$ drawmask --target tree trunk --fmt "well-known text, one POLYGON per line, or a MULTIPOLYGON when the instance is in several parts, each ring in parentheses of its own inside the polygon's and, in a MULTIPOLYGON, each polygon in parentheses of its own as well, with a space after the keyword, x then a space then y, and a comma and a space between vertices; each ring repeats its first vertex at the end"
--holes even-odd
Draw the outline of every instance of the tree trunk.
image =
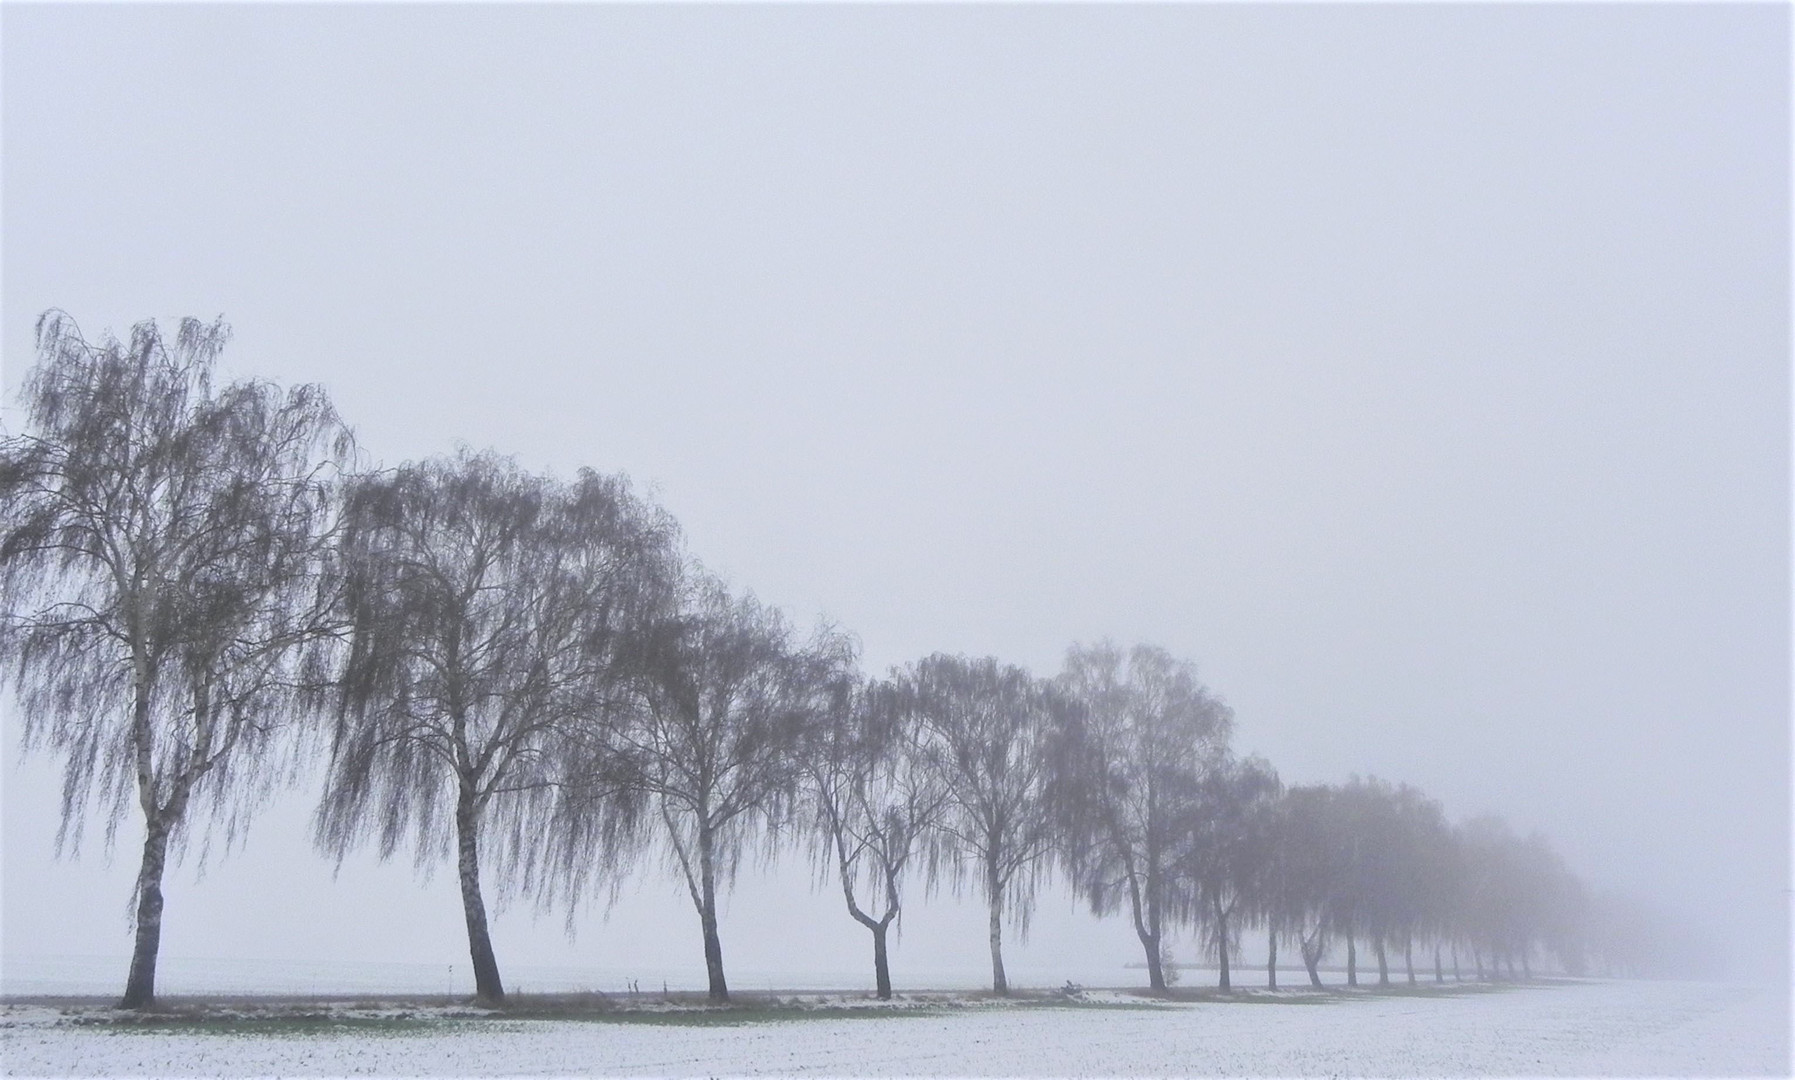
POLYGON ((993 992, 999 995, 1007 995, 1009 989, 1005 973, 1001 949, 1001 901, 994 896, 990 899, 989 912, 989 943, 991 955, 993 976, 993 992))
POLYGON ((473 797, 471 793, 460 796, 457 809, 458 870, 475 984, 476 999, 496 1005, 504 1001, 504 993, 490 937, 486 912, 480 888, 477 845, 477 811, 473 797))
POLYGON ((1531 977, 1530 967, 1527 952, 1523 951, 1521 955, 1522 975, 1523 979, 1530 981, 1531 977))
POLYGON ((879 1000, 889 1000, 892 996, 887 947, 887 933, 889 921, 875 923, 871 928, 873 936, 876 991, 879 1000))
POLYGON ((1150 935, 1144 932, 1139 935, 1145 953, 1150 986, 1152 990, 1161 992, 1167 989, 1163 964, 1163 959, 1157 935, 1150 935))
POLYGON ((855 898, 852 863, 838 826, 835 834, 838 856, 838 864, 845 903, 851 917, 868 929, 873 935, 876 990, 879 1000, 889 1000, 891 996, 887 943, 887 932, 890 925, 900 912, 897 882, 892 877, 888 864, 886 870, 887 907, 883 916, 876 920, 861 909, 855 898))
POLYGON ((1267 970, 1268 988, 1277 989, 1277 932, 1275 928, 1268 928, 1268 951, 1267 970))
POLYGON ((1226 910, 1217 901, 1215 908, 1217 923, 1217 936, 1219 971, 1219 988, 1224 991, 1231 991, 1228 944, 1229 938, 1226 910))
POLYGON ((1143 919, 1137 895, 1135 901, 1135 927, 1146 958, 1150 987, 1154 991, 1163 992, 1167 987, 1164 972, 1161 936, 1157 923, 1149 911, 1147 919, 1143 919))
POLYGON ((1485 972, 1482 960, 1482 955, 1480 949, 1472 948, 1472 954, 1476 969, 1476 977, 1477 981, 1481 982, 1486 980, 1485 972))
POLYGON ((1348 985, 1354 987, 1358 986, 1356 966, 1356 947, 1353 934, 1349 932, 1347 936, 1347 963, 1348 985))
POLYGON ((165 821, 152 820, 147 825, 140 872, 138 877, 134 949, 121 1008, 141 1009, 153 1005, 155 974, 164 901, 161 884, 165 867, 170 828, 165 821))
POLYGON ((1460 962, 1456 941, 1451 945, 1455 982, 1462 982, 1463 978, 1460 966, 1460 962))
POLYGON ((701 916, 703 946, 708 982, 708 999, 713 1003, 726 1003, 730 1000, 723 965, 721 947, 714 901, 714 897, 707 897, 701 916))
POLYGON ((701 827, 698 836, 700 871, 700 913, 704 953, 708 979, 708 999, 714 1003, 728 1003, 729 995, 724 972, 716 909, 714 865, 712 847, 712 834, 709 827, 701 827))
POLYGON ((1404 948, 1404 953, 1407 981, 1411 986, 1416 984, 1416 979, 1412 954, 1412 938, 1405 937, 1404 948))
POLYGON ((1166 988, 1161 947, 1162 937, 1158 917, 1157 905, 1152 901, 1151 892, 1155 886, 1155 875, 1149 873, 1147 885, 1149 897, 1143 901, 1140 885, 1132 872, 1129 878, 1129 893, 1134 926, 1144 951, 1151 990, 1163 992, 1166 988))
POLYGON ((993 864, 985 869, 985 897, 991 901, 991 993, 1009 995, 1009 980, 1003 977, 1003 882, 998 880, 998 868, 993 864))
POLYGON ((1319 930, 1313 939, 1303 939, 1300 944, 1301 955, 1311 983, 1314 988, 1322 988, 1323 984, 1319 977, 1318 966, 1322 951, 1322 941, 1319 930))
POLYGON ((1434 951, 1434 963, 1436 979, 1436 983, 1443 983, 1443 969, 1441 957, 1441 948, 1436 940, 1434 951))
POLYGON ((1390 984, 1388 974, 1385 939, 1380 935, 1375 940, 1375 953, 1378 964, 1378 985, 1383 988, 1387 988, 1390 984))

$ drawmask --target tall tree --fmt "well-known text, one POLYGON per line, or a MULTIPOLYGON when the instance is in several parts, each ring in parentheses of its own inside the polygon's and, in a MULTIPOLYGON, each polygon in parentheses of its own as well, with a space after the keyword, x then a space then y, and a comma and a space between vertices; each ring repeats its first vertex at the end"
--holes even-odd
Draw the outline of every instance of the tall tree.
POLYGON ((1531 957, 1541 946, 1552 949, 1565 969, 1581 965, 1582 936, 1579 925, 1586 902, 1584 889, 1542 835, 1517 836, 1503 819, 1487 815, 1462 824, 1457 833, 1465 866, 1463 928, 1480 966, 1484 958, 1491 960, 1491 974, 1500 979, 1505 964, 1510 976, 1531 977, 1531 957))
POLYGON ((1274 839, 1268 873, 1269 920, 1274 935, 1282 934, 1297 945, 1312 987, 1322 987, 1318 966, 1329 946, 1333 903, 1342 869, 1333 804, 1334 789, 1324 785, 1289 787, 1279 801, 1272 823, 1274 839))
POLYGON ((1269 911, 1277 802, 1282 787, 1274 769, 1261 758, 1234 759, 1230 757, 1218 762, 1202 778, 1197 795, 1183 824, 1186 832, 1173 867, 1187 913, 1205 932, 1217 951, 1220 989, 1231 989, 1230 954, 1242 923, 1269 911))
POLYGON ((1056 730, 1064 730, 1065 699, 1020 668, 992 660, 937 654, 912 665, 896 677, 904 704, 919 719, 919 755, 946 791, 946 809, 937 825, 930 860, 932 872, 951 872, 956 887, 973 877, 987 902, 994 993, 1009 993, 1001 950, 1003 914, 1007 911, 1025 928, 1037 882, 1054 845, 1054 815, 1048 801, 1050 743, 1056 730))
POLYGON ((828 722, 812 726, 803 756, 806 794, 814 820, 815 857, 824 875, 838 878, 849 914, 872 934, 876 993, 882 1001, 892 994, 887 940, 889 931, 901 914, 903 880, 945 804, 946 791, 938 776, 923 765, 918 747, 918 723, 914 713, 895 706, 896 693, 888 682, 844 684, 828 722))
POLYGON ((630 494, 625 481, 586 470, 566 484, 524 472, 506 457, 462 452, 361 479, 348 494, 343 546, 346 616, 353 627, 327 786, 315 820, 318 843, 339 857, 372 835, 384 859, 410 839, 420 868, 454 848, 477 996, 490 1003, 504 1000, 481 884, 481 846, 494 839, 510 854, 541 837, 523 826, 541 791, 564 780, 564 741, 615 703, 631 647, 665 591, 673 526, 630 494))
POLYGON ((1334 789, 1331 800, 1339 863, 1330 898, 1330 921, 1336 933, 1347 938, 1347 985, 1358 986, 1357 945, 1361 938, 1369 939, 1378 958, 1381 980, 1387 985, 1387 966, 1384 943, 1395 923, 1393 896, 1406 884, 1394 879, 1395 822, 1389 786, 1374 778, 1368 781, 1355 776, 1346 784, 1334 789))
MULTIPOLYGON (((1385 904, 1390 942, 1402 944, 1408 984, 1416 983, 1412 949, 1416 938, 1432 936, 1437 942, 1448 917, 1446 909, 1453 895, 1452 836, 1440 804, 1409 784, 1399 784, 1389 794, 1391 852, 1386 859, 1385 904)), ((1443 977, 1436 961, 1436 975, 1443 977)))
POLYGON ((717 895, 731 880, 758 825, 764 836, 788 817, 798 789, 800 744, 807 728, 828 709, 828 695, 853 657, 844 639, 824 631, 807 647, 799 647, 781 614, 750 596, 734 597, 717 581, 699 575, 690 582, 679 613, 660 622, 639 645, 637 674, 640 708, 620 739, 628 786, 650 800, 664 827, 669 850, 699 917, 711 1001, 729 1000, 718 925, 717 895))
MULTIPOLYGON (((1410 884, 1400 878, 1401 831, 1394 789, 1376 778, 1364 779, 1355 776, 1336 791, 1337 824, 1343 831, 1342 852, 1345 857, 1344 873, 1338 883, 1337 909, 1352 949, 1361 935, 1371 943, 1379 968, 1379 984, 1388 986, 1386 944, 1396 932, 1401 918, 1401 894, 1410 884)), ((1349 981, 1356 985, 1356 950, 1349 953, 1349 981)))
POLYGON ((62 753, 65 763, 59 843, 78 843, 89 803, 99 802, 109 844, 134 792, 146 831, 134 899, 135 945, 122 1005, 136 1009, 153 1003, 166 860, 197 806, 235 826, 268 788, 267 763, 303 706, 301 686, 318 657, 328 590, 324 570, 335 467, 353 452, 350 436, 317 386, 287 390, 253 380, 214 386, 215 361, 229 334, 224 324, 183 320, 171 342, 152 321, 135 326, 127 343, 110 337, 91 345, 64 313, 51 311, 37 325, 38 364, 24 383, 29 432, 0 442, 0 647, 24 717, 24 743, 62 753))
POLYGON ((1126 900, 1135 931, 1144 950, 1151 989, 1165 990, 1164 938, 1174 901, 1171 869, 1182 835, 1196 807, 1203 779, 1224 757, 1232 726, 1232 711, 1198 680, 1195 667, 1154 646, 1138 645, 1125 654, 1112 643, 1070 649, 1059 685, 1080 707, 1071 715, 1070 738, 1058 762, 1053 801, 1063 812, 1067 866, 1097 914, 1112 913, 1126 900))

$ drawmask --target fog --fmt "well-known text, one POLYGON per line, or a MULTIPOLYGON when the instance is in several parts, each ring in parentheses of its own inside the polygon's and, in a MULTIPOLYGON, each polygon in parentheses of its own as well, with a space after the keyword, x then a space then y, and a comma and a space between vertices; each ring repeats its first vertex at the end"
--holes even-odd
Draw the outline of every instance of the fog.
MULTIPOLYGON (((93 338, 145 318, 226 317, 231 372, 326 386, 372 461, 394 464, 466 444, 513 454, 530 469, 623 471, 678 519, 695 556, 804 625, 825 617, 858 635, 869 672, 940 651, 994 656, 1052 675, 1074 641, 1153 642, 1191 660, 1237 714, 1236 744, 1300 783, 1373 775, 1423 787, 1456 819, 1487 812, 1547 834, 1584 881, 1630 891, 1695 927, 1737 977, 1787 979, 1790 893, 1789 12, 1780 6, 129 6, 5 6, 3 352, 8 431, 40 312, 66 309, 93 338)), ((310 846, 304 785, 264 812, 238 853, 192 849, 170 876, 163 955, 467 963, 451 867, 422 882, 408 860, 353 856, 338 871, 310 846)), ((4 956, 117 955, 122 982, 137 822, 125 820, 110 864, 95 828, 76 858, 54 858, 59 763, 21 755, 11 710, 4 731, 4 956)), ((586 964, 703 976, 696 922, 675 879, 651 862, 583 911, 571 945, 555 912, 514 897, 493 930, 501 965, 586 964)), ((722 931, 731 968, 797 972, 864 968, 865 936, 795 852, 737 882, 722 931)), ((1047 890, 1021 965, 1048 971, 1137 959, 1125 919, 1094 920, 1060 887, 1047 890)), ((894 973, 981 963, 983 911, 942 896, 907 907, 894 973)))

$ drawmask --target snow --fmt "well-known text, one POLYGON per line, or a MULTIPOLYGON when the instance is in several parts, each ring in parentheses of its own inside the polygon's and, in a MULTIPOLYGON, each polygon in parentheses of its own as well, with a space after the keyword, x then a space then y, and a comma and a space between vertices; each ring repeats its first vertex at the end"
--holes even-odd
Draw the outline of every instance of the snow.
POLYGON ((8 1076, 492 1076, 595 1074, 645 1076, 791 1075, 860 1076, 1667 1076, 1790 1075, 1788 995, 1779 989, 1695 983, 1569 981, 1457 993, 1245 993, 1233 1000, 1113 1007, 1137 999, 1117 994, 1089 993, 1082 1005, 954 1004, 964 998, 909 999, 913 1008, 888 1015, 805 1017, 700 1025, 505 1018, 414 1008, 335 1006, 343 1015, 411 1015, 424 1023, 386 1030, 327 1025, 316 1031, 197 1033, 74 1023, 77 1010, 9 1003, 0 1017, 0 1047, 8 1076))

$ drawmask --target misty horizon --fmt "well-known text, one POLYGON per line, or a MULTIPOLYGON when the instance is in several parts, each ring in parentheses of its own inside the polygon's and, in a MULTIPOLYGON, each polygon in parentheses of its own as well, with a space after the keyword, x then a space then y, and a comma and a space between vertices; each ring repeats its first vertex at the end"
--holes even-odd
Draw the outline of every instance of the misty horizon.
MULTIPOLYGON (((1787 11, 1765 8, 449 8, 88 8, 9 4, 5 10, 4 423, 16 435, 37 316, 61 308, 93 339, 148 318, 227 318, 226 373, 325 386, 373 464, 491 448, 533 472, 622 474, 679 522, 694 557, 806 628, 823 619, 855 634, 869 674, 942 652, 994 657, 1051 677, 1073 643, 1161 644, 1234 709, 1237 753, 1267 758, 1288 784, 1341 783, 1356 774, 1416 785, 1458 821, 1490 813, 1547 838, 1586 884, 1631 894, 1693 931, 1730 977, 1786 983, 1789 969, 1789 183, 1787 11)), ((236 852, 198 833, 168 878, 167 957, 467 964, 451 862, 314 853, 311 775, 255 817, 236 852)), ((124 818, 110 864, 95 820, 77 858, 54 858, 60 762, 22 753, 10 700, 4 726, 4 955, 127 956, 133 820, 124 818)), ((510 896, 492 923, 501 965, 704 972, 690 909, 670 869, 652 857, 582 905, 570 943, 560 913, 510 896)), ((723 914, 732 969, 859 972, 866 937, 796 849, 744 870, 723 914)), ((1042 893, 1019 968, 1075 971, 1139 961, 1125 917, 1094 918, 1060 883, 1042 893)), ((980 905, 912 888, 893 975, 979 963, 980 905)))

